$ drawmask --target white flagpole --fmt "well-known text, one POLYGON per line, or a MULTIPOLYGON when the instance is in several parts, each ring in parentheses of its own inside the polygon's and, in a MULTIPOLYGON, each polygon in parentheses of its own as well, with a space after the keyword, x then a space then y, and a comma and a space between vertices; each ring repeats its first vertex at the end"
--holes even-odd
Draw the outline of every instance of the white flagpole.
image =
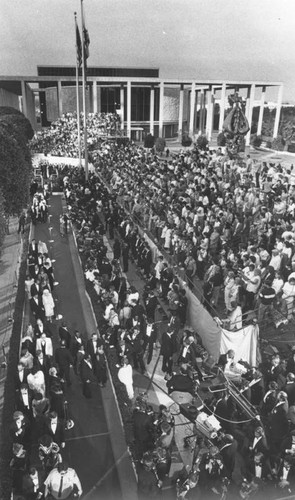
POLYGON ((82 65, 83 87, 83 116, 84 134, 85 162, 85 180, 88 181, 88 158, 87 137, 87 131, 86 108, 86 83, 85 64, 86 60, 85 53, 84 27, 85 29, 84 23, 83 0, 81 0, 81 10, 82 32, 82 65))
POLYGON ((76 12, 74 13, 75 19, 75 28, 76 50, 76 98, 77 120, 78 139, 79 161, 79 166, 81 169, 81 138, 80 117, 80 113, 79 92, 79 71, 78 56, 77 35, 77 14, 76 12))

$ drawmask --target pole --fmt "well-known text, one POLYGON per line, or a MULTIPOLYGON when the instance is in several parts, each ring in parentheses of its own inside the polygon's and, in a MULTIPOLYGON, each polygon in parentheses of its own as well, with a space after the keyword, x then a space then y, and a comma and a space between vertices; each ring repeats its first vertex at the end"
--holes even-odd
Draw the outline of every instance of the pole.
POLYGON ((87 137, 87 133, 86 110, 86 70, 85 72, 86 67, 85 44, 84 28, 85 29, 84 23, 83 0, 81 0, 81 11, 82 33, 82 63, 83 97, 83 116, 84 136, 84 140, 85 156, 84 154, 85 162, 85 177, 86 183, 88 180, 88 160, 87 137))
POLYGON ((76 33, 77 27, 77 14, 76 11, 74 14, 75 18, 75 27, 76 47, 76 98, 77 118, 78 142, 79 158, 79 166, 81 169, 81 138, 80 117, 80 113, 79 92, 79 71, 78 54, 78 50, 76 33))

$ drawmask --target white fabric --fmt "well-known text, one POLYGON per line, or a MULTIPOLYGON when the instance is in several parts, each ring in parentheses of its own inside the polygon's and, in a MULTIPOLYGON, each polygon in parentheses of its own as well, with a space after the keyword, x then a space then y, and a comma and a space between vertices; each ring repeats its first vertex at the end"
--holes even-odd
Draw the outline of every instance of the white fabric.
POLYGON ((250 325, 240 330, 231 332, 222 328, 220 343, 220 354, 224 354, 231 349, 235 351, 235 358, 237 361, 242 360, 248 362, 252 366, 256 366, 257 361, 257 352, 259 332, 259 327, 256 325, 250 325))

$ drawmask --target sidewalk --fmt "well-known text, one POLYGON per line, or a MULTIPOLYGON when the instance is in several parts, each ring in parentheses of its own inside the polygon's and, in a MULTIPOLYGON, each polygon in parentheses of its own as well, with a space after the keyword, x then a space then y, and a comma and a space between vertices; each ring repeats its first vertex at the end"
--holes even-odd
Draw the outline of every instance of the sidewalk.
MULTIPOLYGON (((18 274, 22 250, 22 237, 17 233, 18 225, 18 218, 13 218, 10 222, 9 228, 10 232, 5 238, 0 261, 0 428, 2 428, 3 409, 4 401, 4 392, 6 379, 7 369, 6 363, 9 359, 9 352, 11 335, 13 327, 13 320, 15 300, 17 292, 18 274)), ((0 440, 0 449, 2 444, 0 440)))

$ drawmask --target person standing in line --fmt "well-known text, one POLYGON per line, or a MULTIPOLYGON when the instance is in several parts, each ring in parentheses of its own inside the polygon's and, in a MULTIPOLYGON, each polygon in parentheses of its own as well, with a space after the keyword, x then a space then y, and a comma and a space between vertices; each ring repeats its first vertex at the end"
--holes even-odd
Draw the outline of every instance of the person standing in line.
POLYGON ((73 358, 69 350, 69 349, 66 348, 66 344, 65 340, 61 340, 60 347, 57 348, 55 352, 55 360, 58 365, 59 369, 59 373, 60 377, 65 379, 69 387, 72 384, 70 378, 70 366, 73 366, 74 362, 73 358))
POLYGON ((57 467, 52 470, 47 477, 44 483, 45 487, 44 496, 45 499, 65 499, 80 498, 83 492, 80 480, 75 470, 69 467, 65 461, 63 461, 57 465, 57 467))

